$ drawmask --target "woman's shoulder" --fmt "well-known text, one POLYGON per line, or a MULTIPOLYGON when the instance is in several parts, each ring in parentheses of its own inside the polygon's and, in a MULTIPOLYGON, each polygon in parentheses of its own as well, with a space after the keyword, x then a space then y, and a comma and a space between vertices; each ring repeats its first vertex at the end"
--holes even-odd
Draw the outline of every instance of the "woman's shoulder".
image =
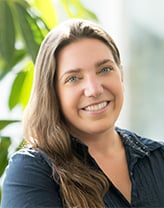
POLYGON ((8 166, 7 165, 5 173, 7 178, 16 178, 20 179, 20 175, 28 176, 35 175, 41 176, 45 174, 48 176, 52 175, 52 167, 51 162, 48 156, 42 150, 38 149, 26 148, 22 148, 11 155, 8 166))
POLYGON ((55 181, 53 177, 53 173, 51 165, 51 161, 45 153, 39 149, 25 148, 15 152, 11 157, 8 165, 5 171, 4 178, 2 185, 2 207, 29 207, 31 204, 31 207, 57 207, 61 204, 58 190, 59 186, 55 181))
POLYGON ((20 162, 22 163, 27 161, 33 163, 39 163, 47 165, 51 167, 51 161, 47 154, 43 151, 39 149, 27 148, 23 148, 13 153, 10 158, 9 164, 13 162, 13 161, 18 163, 20 162))
POLYGON ((127 143, 128 143, 132 145, 141 145, 139 146, 143 147, 149 151, 153 151, 159 149, 160 149, 164 150, 164 142, 161 138, 161 140, 157 140, 155 139, 149 138, 142 136, 137 133, 136 132, 125 129, 122 129, 117 127, 116 130, 121 136, 126 144, 127 143))

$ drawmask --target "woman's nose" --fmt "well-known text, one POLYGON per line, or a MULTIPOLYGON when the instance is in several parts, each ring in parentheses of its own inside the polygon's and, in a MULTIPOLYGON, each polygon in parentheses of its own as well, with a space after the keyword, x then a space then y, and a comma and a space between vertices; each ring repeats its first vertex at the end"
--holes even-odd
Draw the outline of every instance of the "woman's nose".
POLYGON ((85 86, 84 93, 86 97, 99 97, 103 92, 103 86, 101 82, 98 78, 92 77, 93 78, 88 78, 86 81, 85 86))

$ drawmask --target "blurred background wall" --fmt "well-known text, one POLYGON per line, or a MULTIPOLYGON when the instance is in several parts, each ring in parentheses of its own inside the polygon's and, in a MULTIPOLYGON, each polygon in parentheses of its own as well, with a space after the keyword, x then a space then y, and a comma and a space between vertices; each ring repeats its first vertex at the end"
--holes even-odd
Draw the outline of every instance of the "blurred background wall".
POLYGON ((160 0, 147 0, 131 1, 129 0, 128 12, 130 16, 129 21, 130 30, 129 53, 129 64, 128 66, 130 78, 129 82, 130 96, 131 94, 130 105, 130 117, 129 124, 131 128, 145 135, 158 139, 164 139, 164 92, 163 94, 164 86, 164 29, 163 25, 164 17, 164 1, 160 0))

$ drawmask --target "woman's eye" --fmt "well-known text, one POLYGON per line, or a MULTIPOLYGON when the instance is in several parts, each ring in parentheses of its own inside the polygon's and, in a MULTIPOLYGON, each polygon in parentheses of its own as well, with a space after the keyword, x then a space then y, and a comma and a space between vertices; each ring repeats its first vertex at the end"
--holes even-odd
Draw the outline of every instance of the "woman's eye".
POLYGON ((100 73, 104 73, 109 72, 113 69, 110 67, 104 67, 98 72, 100 73))
POLYGON ((66 80, 67 83, 74 82, 80 79, 76 76, 72 76, 67 79, 66 80))

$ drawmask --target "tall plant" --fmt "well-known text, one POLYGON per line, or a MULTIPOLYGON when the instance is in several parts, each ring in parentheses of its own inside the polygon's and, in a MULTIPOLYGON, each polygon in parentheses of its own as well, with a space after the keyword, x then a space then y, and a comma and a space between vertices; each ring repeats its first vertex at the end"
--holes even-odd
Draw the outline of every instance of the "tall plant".
MULTIPOLYGON (((2 81, 10 74, 14 75, 14 79, 10 89, 8 100, 8 106, 6 106, 11 112, 14 111, 17 106, 20 106, 22 112, 28 101, 32 84, 34 63, 40 45, 43 39, 49 30, 60 22, 64 18, 71 18, 76 17, 97 20, 96 15, 85 7, 79 0, 60 0, 53 2, 53 0, 0 0, 0 81, 2 81)), ((12 136, 9 136, 5 130, 9 125, 22 122, 19 115, 14 119, 5 119, 0 118, 0 177, 2 176, 8 163, 9 148, 13 145, 13 141, 12 136)), ((22 142, 23 138, 21 138, 20 143, 22 142)))

